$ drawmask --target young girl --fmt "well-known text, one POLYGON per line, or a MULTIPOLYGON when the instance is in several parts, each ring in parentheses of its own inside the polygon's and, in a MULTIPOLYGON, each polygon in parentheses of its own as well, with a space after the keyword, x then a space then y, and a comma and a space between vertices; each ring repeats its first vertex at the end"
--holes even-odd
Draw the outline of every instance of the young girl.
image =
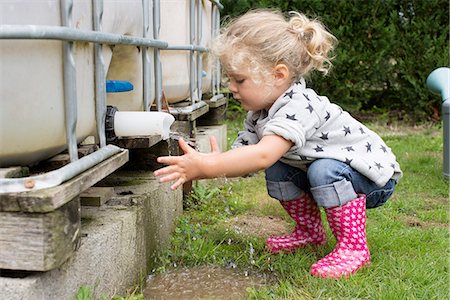
POLYGON ((155 172, 161 182, 176 181, 170 188, 175 189, 183 183, 194 179, 239 176, 265 169, 267 189, 270 196, 278 200, 297 225, 292 233, 282 236, 270 237, 265 241, 270 252, 291 251, 306 244, 325 245, 326 236, 320 215, 319 207, 323 207, 331 229, 337 241, 336 247, 331 253, 312 265, 311 272, 314 276, 337 278, 348 275, 370 263, 370 255, 366 238, 366 209, 383 205, 392 194, 402 173, 394 155, 379 136, 356 120, 338 106, 306 86, 304 76, 314 70, 326 73, 331 65, 329 54, 337 40, 316 20, 310 20, 300 13, 292 12, 289 20, 278 12, 262 10, 248 12, 229 24, 216 40, 213 52, 219 59, 230 81, 229 88, 235 98, 248 112, 244 125, 244 131, 240 132, 232 150, 220 154, 215 137, 211 138, 212 152, 207 154, 198 153, 180 139, 179 144, 185 155, 173 157, 159 157, 158 161, 169 165, 155 172))

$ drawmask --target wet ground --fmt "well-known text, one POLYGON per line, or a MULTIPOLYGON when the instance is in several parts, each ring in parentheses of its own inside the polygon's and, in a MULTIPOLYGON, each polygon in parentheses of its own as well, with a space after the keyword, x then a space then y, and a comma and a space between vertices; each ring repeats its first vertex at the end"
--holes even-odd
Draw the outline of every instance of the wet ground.
MULTIPOLYGON (((251 287, 257 289, 266 285, 271 285, 276 281, 273 275, 249 273, 249 271, 242 271, 232 268, 227 269, 223 268, 207 266, 200 266, 202 267, 177 269, 162 274, 150 276, 146 284, 147 288, 144 291, 145 300, 193 300, 202 299, 233 300, 246 299, 246 288, 251 287)), ((263 238, 273 235, 277 235, 286 233, 292 230, 291 226, 284 220, 279 217, 258 216, 248 215, 242 215, 225 221, 223 225, 230 230, 242 235, 255 236, 263 238)))
POLYGON ((238 271, 234 269, 224 269, 216 267, 210 267, 205 266, 201 267, 177 269, 166 273, 150 277, 147 282, 147 287, 144 291, 145 300, 179 300, 184 299, 188 300, 207 299, 233 300, 246 299, 246 288, 251 287, 257 288, 273 283, 274 279, 268 275, 254 274, 249 274, 248 271, 238 271))

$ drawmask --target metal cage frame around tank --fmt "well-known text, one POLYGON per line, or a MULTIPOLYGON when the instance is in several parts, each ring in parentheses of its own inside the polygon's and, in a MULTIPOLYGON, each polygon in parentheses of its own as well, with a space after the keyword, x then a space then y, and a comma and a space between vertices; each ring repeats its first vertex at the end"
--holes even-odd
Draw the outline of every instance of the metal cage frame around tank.
MULTIPOLYGON (((52 187, 66 181, 121 151, 118 147, 106 144, 105 124, 106 112, 106 72, 102 52, 103 45, 133 45, 142 48, 143 72, 143 103, 144 111, 149 111, 151 103, 151 59, 148 48, 154 48, 155 103, 158 111, 162 111, 162 69, 160 55, 160 50, 181 50, 190 51, 190 76, 189 83, 191 104, 189 110, 206 104, 202 102, 202 53, 210 50, 199 45, 202 37, 202 0, 190 0, 189 19, 190 44, 184 45, 171 45, 165 41, 159 39, 160 23, 160 0, 152 0, 153 8, 150 16, 150 0, 142 0, 143 14, 143 36, 132 36, 102 32, 103 0, 93 0, 93 31, 74 29, 72 22, 73 0, 60 0, 62 26, 10 25, 6 24, 0 25, 0 39, 41 40, 58 40, 63 41, 63 70, 66 143, 71 163, 59 169, 43 175, 32 176, 34 180, 48 182, 43 187, 52 187), (79 159, 76 135, 77 115, 77 94, 76 71, 73 54, 73 42, 85 42, 94 43, 95 73, 95 91, 96 127, 100 149, 95 152, 79 159)), ((31 178, 14 178, 0 179, 0 192, 23 191, 24 182, 31 178)), ((218 34, 220 27, 220 11, 223 7, 219 0, 209 0, 212 7, 211 32, 212 38, 218 34)), ((212 100, 216 100, 224 96, 220 92, 220 68, 217 59, 212 69, 211 84, 212 100)))

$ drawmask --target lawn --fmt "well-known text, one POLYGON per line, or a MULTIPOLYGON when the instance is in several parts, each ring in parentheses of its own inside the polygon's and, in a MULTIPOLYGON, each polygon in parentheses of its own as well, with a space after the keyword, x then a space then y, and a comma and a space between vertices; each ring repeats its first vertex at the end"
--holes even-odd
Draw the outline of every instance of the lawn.
MULTIPOLYGON (((272 278, 266 285, 247 288, 245 298, 252 299, 448 299, 449 293, 448 261, 449 241, 448 214, 449 192, 449 181, 444 180, 442 174, 442 129, 437 125, 425 125, 416 127, 369 124, 371 128, 378 132, 397 155, 404 174, 393 197, 381 208, 368 210, 367 229, 368 241, 372 256, 372 264, 346 279, 330 280, 315 278, 309 274, 310 266, 333 249, 335 241, 326 223, 328 242, 324 247, 306 247, 289 254, 269 254, 265 248, 264 243, 266 235, 288 229, 293 225, 278 203, 266 195, 264 177, 262 173, 243 178, 203 182, 196 185, 192 195, 185 202, 185 212, 179 221, 169 250, 162 255, 158 272, 163 273, 175 268, 199 266, 215 266, 234 269, 245 274, 267 274, 272 278)), ((230 140, 235 138, 239 122, 228 122, 230 140)))

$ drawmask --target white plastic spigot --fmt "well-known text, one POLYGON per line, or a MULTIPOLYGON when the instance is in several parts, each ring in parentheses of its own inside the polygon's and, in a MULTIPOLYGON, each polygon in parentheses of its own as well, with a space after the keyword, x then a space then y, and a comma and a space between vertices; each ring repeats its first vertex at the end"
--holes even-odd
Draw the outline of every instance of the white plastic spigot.
POLYGON ((123 111, 117 111, 114 116, 114 129, 116 136, 120 137, 127 136, 145 136, 158 134, 164 139, 169 138, 170 128, 175 119, 171 114, 163 112, 159 112, 123 111))

